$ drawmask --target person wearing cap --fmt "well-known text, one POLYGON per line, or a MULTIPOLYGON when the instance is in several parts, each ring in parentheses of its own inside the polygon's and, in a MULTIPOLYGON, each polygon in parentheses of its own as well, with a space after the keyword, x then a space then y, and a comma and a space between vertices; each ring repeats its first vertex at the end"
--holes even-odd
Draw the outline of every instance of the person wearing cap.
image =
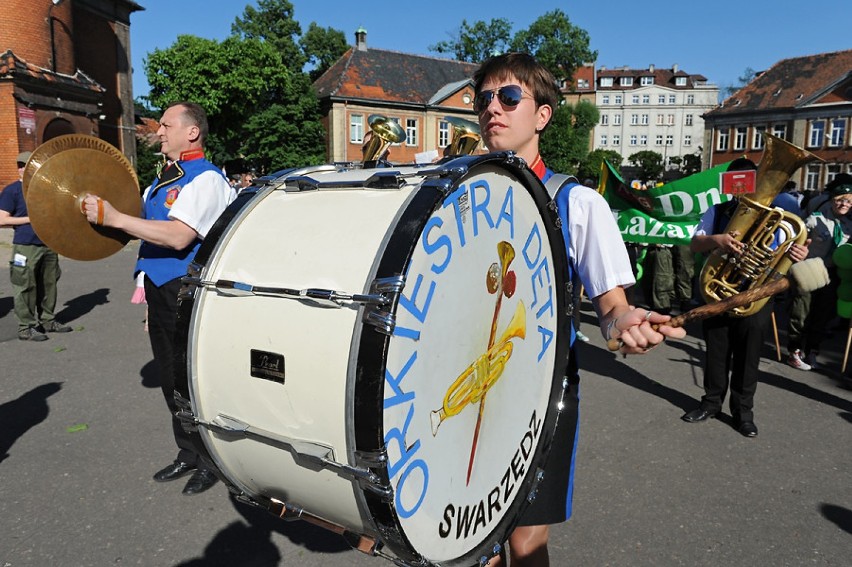
POLYGON ((832 260, 833 252, 841 245, 847 243, 852 235, 852 220, 849 215, 852 210, 852 175, 843 173, 836 176, 826 187, 827 200, 818 206, 804 221, 810 241, 809 258, 821 258, 825 264, 829 274, 829 284, 809 294, 803 293, 796 294, 791 302, 788 329, 788 364, 794 368, 806 371, 816 366, 821 342, 825 338, 828 325, 836 313, 836 301, 840 279, 832 260))
POLYGON ((14 311, 19 323, 18 336, 19 340, 44 341, 48 339, 47 333, 61 333, 70 332, 72 328, 56 321, 55 310, 57 299, 57 283, 61 274, 58 255, 41 241, 32 228, 23 194, 22 181, 25 166, 32 152, 23 152, 17 155, 18 180, 4 188, 0 196, 0 227, 10 227, 14 229, 12 256, 10 263, 10 280, 14 294, 14 311))

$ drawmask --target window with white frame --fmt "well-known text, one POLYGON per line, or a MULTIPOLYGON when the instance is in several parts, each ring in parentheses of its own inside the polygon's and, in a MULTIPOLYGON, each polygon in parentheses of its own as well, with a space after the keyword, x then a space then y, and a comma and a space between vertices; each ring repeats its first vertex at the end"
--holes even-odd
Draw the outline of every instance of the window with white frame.
POLYGON ((442 120, 439 121, 438 138, 438 146, 442 148, 447 147, 450 143, 450 125, 447 121, 442 120))
POLYGON ((665 145, 670 147, 673 146, 673 135, 666 135, 666 143, 665 145))
POLYGON ((612 87, 613 85, 613 78, 611 77, 601 77, 600 82, 601 87, 612 87))
POLYGON ((640 79, 640 85, 642 86, 646 86, 653 85, 654 83, 654 77, 652 76, 642 76, 640 79))
POLYGON ((695 96, 691 94, 688 94, 686 98, 686 104, 689 105, 693 105, 695 100, 695 96))
POLYGON ((635 135, 630 135, 629 140, 629 145, 632 146, 636 146, 637 144, 638 139, 637 135, 633 134, 635 135))
POLYGON ((747 138, 747 127, 737 127, 735 130, 735 134, 733 148, 735 150, 744 150, 746 146, 747 138))
POLYGON ((415 147, 418 146, 418 123, 417 119, 409 118, 406 121, 406 145, 415 147))
POLYGON ((643 134, 644 135, 640 135, 640 142, 639 142, 641 146, 647 146, 648 144, 648 136, 643 134))
POLYGON ((609 105, 610 103, 610 96, 608 95, 603 95, 601 101, 602 99, 602 105, 609 105))
POLYGON ((656 117, 656 124, 659 125, 664 125, 665 117, 663 114, 657 114, 656 117))
POLYGON ((609 123, 609 116, 608 114, 604 114, 602 113, 600 117, 600 124, 603 125, 608 125, 609 123))
POLYGON ((772 134, 782 139, 786 139, 786 124, 776 124, 772 126, 772 134))
POLYGON ((613 125, 617 125, 615 126, 621 125, 622 121, 622 115, 620 114, 614 114, 613 117, 613 125))
POLYGON ((613 135, 612 138, 612 145, 617 146, 621 145, 620 144, 620 135, 613 135))
POLYGON ((631 77, 621 77, 620 80, 620 86, 632 86, 633 84, 633 78, 631 77))
POLYGON ((602 146, 606 146, 607 144, 607 138, 608 138, 606 134, 602 134, 600 137, 600 145, 602 146))
POLYGON ((752 148, 755 150, 760 150, 764 148, 765 142, 765 137, 764 135, 766 128, 765 126, 755 126, 753 129, 753 133, 752 148))
POLYGON ((692 136, 690 135, 685 135, 683 145, 686 146, 691 146, 692 142, 692 136))
POLYGON ((350 114, 350 143, 363 143, 364 127, 364 119, 363 115, 357 114, 350 114))
POLYGON ((644 125, 649 125, 649 114, 642 114, 641 117, 641 124, 644 125))
POLYGON ((810 164, 806 166, 805 185, 805 189, 808 190, 815 191, 819 189, 820 165, 816 164, 810 164))
POLYGON ((675 115, 673 114, 668 114, 666 117, 666 124, 672 126, 670 125, 674 125, 675 121, 675 115))
POLYGON ((589 83, 588 79, 578 79, 577 82, 577 88, 580 89, 588 89, 589 87, 589 83))
POLYGON ((661 94, 659 95, 658 96, 658 104, 662 104, 661 105, 665 104, 666 100, 666 95, 662 94, 661 94))
POLYGON ((631 99, 633 104, 639 104, 640 100, 640 99, 639 95, 632 95, 632 99, 631 99))
POLYGON ((685 77, 676 77, 675 80, 675 85, 678 86, 686 86, 687 82, 687 78, 685 77))
POLYGON ((692 114, 686 114, 684 124, 685 122, 685 126, 691 126, 693 125, 693 121, 694 119, 692 114))
POLYGON ((668 98, 668 102, 671 106, 672 105, 676 104, 676 95, 672 94, 670 94, 668 98))
POLYGON ((659 134, 655 136, 655 145, 658 146, 662 146, 663 144, 663 135, 659 134))
POLYGON ((821 147, 825 136, 825 120, 812 120, 810 123, 808 138, 808 147, 814 148, 821 147))
POLYGON ((633 125, 638 125, 639 123, 639 115, 637 114, 631 114, 630 124, 633 125))
POLYGON ((647 94, 642 96, 642 104, 650 104, 650 95, 647 94))
POLYGON ((717 131, 717 150, 721 151, 725 151, 728 149, 730 132, 729 133, 729 129, 721 129, 717 131))
POLYGON ((623 96, 619 94, 615 95, 614 96, 614 104, 619 105, 621 105, 623 101, 623 96))
POLYGON ((827 185, 833 181, 837 175, 842 172, 842 168, 840 164, 827 164, 825 170, 826 168, 826 173, 825 184, 827 185))
POLYGON ((840 118, 831 120, 831 125, 829 143, 829 147, 841 147, 845 145, 846 133, 846 118, 840 118))

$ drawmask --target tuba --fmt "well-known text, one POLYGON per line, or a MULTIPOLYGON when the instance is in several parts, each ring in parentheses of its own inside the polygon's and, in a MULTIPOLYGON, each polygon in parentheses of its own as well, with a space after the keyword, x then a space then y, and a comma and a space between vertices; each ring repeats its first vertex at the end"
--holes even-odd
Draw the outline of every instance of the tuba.
POLYGON ((400 125, 396 122, 382 115, 374 114, 368 117, 368 124, 370 128, 371 137, 362 147, 362 159, 364 163, 364 167, 376 167, 383 158, 391 143, 403 143, 406 139, 406 134, 400 125))
POLYGON ((447 116, 443 119, 452 126, 453 132, 452 140, 445 153, 446 156, 455 156, 472 154, 478 146, 481 139, 481 135, 479 126, 476 122, 456 117, 447 116))
MULTIPOLYGON (((764 284, 770 283, 784 276, 792 264, 787 252, 793 243, 801 244, 806 240, 807 232, 802 220, 796 215, 770 205, 793 173, 806 163, 821 159, 813 154, 769 133, 765 134, 766 148, 756 173, 756 191, 751 197, 742 196, 725 231, 745 245, 741 255, 731 255, 715 250, 710 254, 702 270, 699 280, 701 293, 707 303, 714 303, 764 284), (781 234, 781 244, 776 243, 781 234)), ((770 297, 766 297, 732 310, 733 315, 745 317, 754 314, 764 306, 770 297)))

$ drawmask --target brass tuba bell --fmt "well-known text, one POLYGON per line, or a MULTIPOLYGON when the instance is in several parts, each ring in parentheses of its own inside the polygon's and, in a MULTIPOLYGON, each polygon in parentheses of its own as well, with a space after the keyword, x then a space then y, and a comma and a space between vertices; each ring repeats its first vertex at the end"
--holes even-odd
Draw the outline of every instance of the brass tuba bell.
POLYGON ((382 115, 374 114, 368 117, 368 124, 370 128, 370 139, 366 141, 362 147, 362 159, 366 167, 374 167, 384 156, 391 143, 403 143, 406 139, 406 134, 400 125, 396 122, 382 115))
MULTIPOLYGON (((813 154, 773 135, 766 133, 766 149, 757 170, 755 193, 750 197, 742 196, 725 231, 744 244, 744 252, 739 255, 729 255, 715 249, 709 256, 700 275, 700 290, 707 303, 714 303, 761 285, 770 283, 786 274, 792 263, 787 252, 793 243, 801 244, 807 239, 807 232, 804 224, 798 216, 770 205, 794 172, 806 163, 821 159, 813 154), (782 244, 777 244, 777 234, 783 234, 782 244)), ((762 299, 734 309, 731 313, 738 316, 749 316, 760 310, 770 298, 762 299)))
POLYGON ((453 127, 453 135, 452 140, 445 153, 446 156, 455 156, 472 154, 479 145, 481 138, 480 128, 478 123, 468 120, 456 117, 447 116, 443 119, 453 127))

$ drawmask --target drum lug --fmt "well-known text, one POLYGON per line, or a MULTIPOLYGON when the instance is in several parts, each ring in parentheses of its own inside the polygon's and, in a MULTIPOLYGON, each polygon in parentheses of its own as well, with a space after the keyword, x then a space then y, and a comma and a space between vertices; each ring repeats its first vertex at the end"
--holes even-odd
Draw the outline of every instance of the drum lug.
POLYGON ((377 331, 387 335, 391 335, 395 327, 396 318, 394 314, 386 310, 380 308, 385 305, 394 305, 405 284, 405 280, 404 276, 391 276, 393 277, 378 278, 371 283, 369 295, 382 297, 386 300, 380 304, 373 304, 365 307, 362 318, 363 323, 374 327, 377 331))
POLYGON ((174 394, 175 405, 179 408, 177 412, 175 412, 175 416, 181 424, 182 428, 188 433, 192 433, 197 432, 199 421, 192 411, 191 404, 189 400, 182 396, 179 392, 175 391, 174 394))
POLYGON ((553 215, 553 220, 554 224, 557 229, 561 229, 562 225, 562 220, 558 213, 558 208, 556 203, 553 199, 547 204, 547 208, 553 215))

